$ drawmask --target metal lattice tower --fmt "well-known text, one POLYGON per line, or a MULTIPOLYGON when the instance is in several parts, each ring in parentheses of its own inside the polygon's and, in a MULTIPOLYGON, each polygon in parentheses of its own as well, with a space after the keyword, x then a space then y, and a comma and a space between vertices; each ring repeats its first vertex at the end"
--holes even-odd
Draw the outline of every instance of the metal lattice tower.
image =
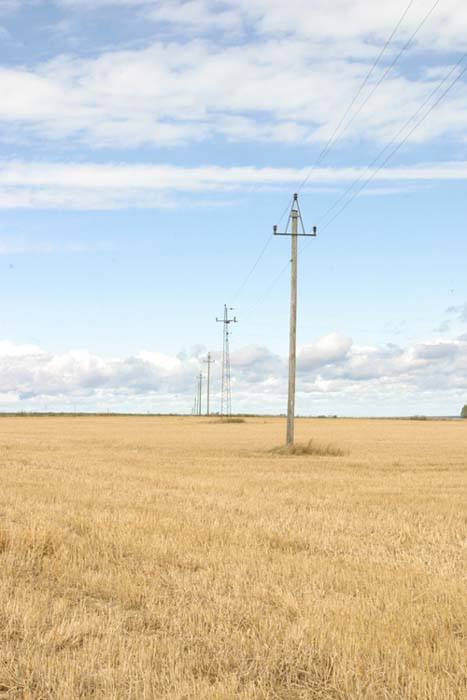
POLYGON ((222 366, 222 382, 221 405, 221 417, 230 416, 232 412, 231 401, 231 374, 230 361, 229 338, 230 333, 229 326, 232 323, 237 323, 237 317, 229 318, 229 311, 233 309, 224 304, 224 315, 223 319, 216 318, 217 322, 223 323, 223 343, 222 366))

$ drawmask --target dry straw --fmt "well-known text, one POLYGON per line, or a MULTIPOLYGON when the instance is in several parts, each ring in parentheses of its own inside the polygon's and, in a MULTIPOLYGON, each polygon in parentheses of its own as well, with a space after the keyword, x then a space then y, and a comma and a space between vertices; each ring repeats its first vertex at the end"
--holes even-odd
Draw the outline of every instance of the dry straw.
POLYGON ((467 439, 465 422, 297 420, 297 441, 314 434, 318 443, 343 446, 352 457, 334 457, 334 448, 313 460, 269 453, 284 431, 284 419, 251 419, 236 428, 180 418, 145 418, 1 418, 0 447, 0 699, 19 700, 465 700, 467 693, 466 655, 467 625, 466 605, 467 439))

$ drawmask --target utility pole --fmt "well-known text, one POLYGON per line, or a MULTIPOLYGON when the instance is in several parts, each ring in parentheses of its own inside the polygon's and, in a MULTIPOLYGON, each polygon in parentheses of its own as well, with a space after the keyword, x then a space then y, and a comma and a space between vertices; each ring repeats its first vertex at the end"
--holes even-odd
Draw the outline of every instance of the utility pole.
POLYGON ((224 304, 224 315, 223 319, 218 319, 216 316, 216 322, 223 323, 223 344, 222 367, 222 382, 221 405, 221 417, 227 416, 231 416, 231 372, 230 368, 229 331, 229 325, 232 323, 237 323, 237 317, 229 318, 229 310, 233 310, 232 307, 228 307, 224 304))
POLYGON ((202 416, 202 375, 201 371, 199 375, 198 386, 198 415, 202 416))
POLYGON ((290 319, 289 359, 287 423, 286 444, 289 446, 293 445, 294 437, 295 399, 296 365, 296 336, 297 314, 297 261, 298 245, 297 241, 299 236, 316 236, 317 230, 315 225, 311 234, 306 234, 298 201, 298 195, 294 194, 292 207, 289 216, 285 232, 278 233, 276 225, 273 229, 275 235, 280 235, 291 236, 291 286, 290 319), (301 232, 298 231, 298 222, 300 222, 301 228, 301 232), (291 223, 291 230, 289 233, 289 226, 291 223))
POLYGON ((197 381, 195 394, 194 399, 194 415, 199 415, 199 376, 197 376, 197 381))
POLYGON ((207 359, 203 361, 207 366, 207 404, 206 415, 209 416, 210 414, 210 371, 211 365, 214 361, 211 357, 211 353, 208 353, 207 358, 207 359))

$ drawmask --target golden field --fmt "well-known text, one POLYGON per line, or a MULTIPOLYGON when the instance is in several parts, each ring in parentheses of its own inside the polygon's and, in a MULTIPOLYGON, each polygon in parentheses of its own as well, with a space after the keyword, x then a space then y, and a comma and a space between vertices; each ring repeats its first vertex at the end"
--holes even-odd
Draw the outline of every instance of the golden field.
POLYGON ((2 417, 0 423, 0 699, 197 700, 467 700, 467 421, 335 420, 297 420, 297 440, 330 443, 344 452, 343 456, 280 456, 269 451, 284 440, 284 419, 248 419, 244 424, 221 424, 205 418, 101 417, 2 417))

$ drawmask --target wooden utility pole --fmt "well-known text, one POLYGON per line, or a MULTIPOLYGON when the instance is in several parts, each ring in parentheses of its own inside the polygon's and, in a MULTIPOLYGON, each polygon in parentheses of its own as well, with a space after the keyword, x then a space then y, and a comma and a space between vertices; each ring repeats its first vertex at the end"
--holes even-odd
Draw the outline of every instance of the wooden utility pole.
POLYGON ((297 312, 297 226, 298 213, 297 210, 292 209, 291 262, 291 288, 290 311, 289 363, 288 394, 287 427, 286 444, 291 445, 294 441, 295 392, 296 374, 296 334, 297 312))
POLYGON ((277 232, 277 226, 274 226, 274 235, 282 235, 291 236, 291 285, 290 318, 289 359, 288 396, 287 419, 286 444, 290 447, 294 442, 295 394, 296 372, 296 338, 297 316, 297 272, 298 236, 316 236, 317 229, 313 226, 313 232, 308 235, 305 231, 298 202, 298 195, 294 193, 292 208, 289 217, 285 232, 281 233, 277 232), (301 232, 298 231, 298 224, 299 220, 301 225, 301 232), (291 223, 291 230, 289 233, 289 226, 291 223))
POLYGON ((207 404, 206 415, 209 416, 210 414, 210 369, 211 365, 214 361, 211 357, 211 353, 208 353, 207 358, 207 359, 203 362, 207 364, 207 404))
POLYGON ((199 375, 198 394, 198 415, 202 416, 202 375, 201 371, 199 375))
POLYGON ((194 399, 193 415, 198 415, 198 406, 199 386, 199 379, 198 378, 194 399))

